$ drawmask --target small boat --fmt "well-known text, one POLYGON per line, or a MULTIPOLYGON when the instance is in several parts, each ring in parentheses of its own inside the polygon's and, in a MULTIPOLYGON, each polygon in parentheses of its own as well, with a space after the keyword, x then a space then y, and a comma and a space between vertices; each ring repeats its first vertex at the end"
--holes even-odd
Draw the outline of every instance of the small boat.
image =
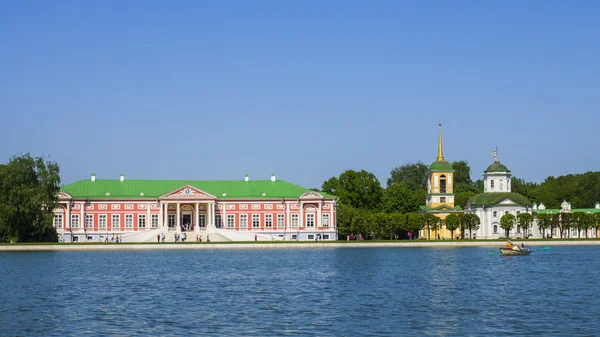
POLYGON ((506 248, 499 248, 502 255, 509 256, 523 255, 527 255, 531 254, 532 250, 527 249, 523 249, 517 250, 506 248))

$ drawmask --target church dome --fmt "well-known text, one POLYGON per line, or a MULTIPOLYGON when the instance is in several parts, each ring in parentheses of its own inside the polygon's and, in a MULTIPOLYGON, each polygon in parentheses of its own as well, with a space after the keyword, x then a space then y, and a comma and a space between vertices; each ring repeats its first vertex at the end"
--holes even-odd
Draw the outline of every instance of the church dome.
POLYGON ((449 162, 445 160, 440 160, 442 161, 436 161, 431 164, 429 168, 430 170, 441 171, 453 171, 453 167, 452 166, 449 162))
POLYGON ((491 165, 484 171, 485 173, 502 172, 510 172, 510 171, 506 166, 502 164, 498 161, 496 161, 491 165))

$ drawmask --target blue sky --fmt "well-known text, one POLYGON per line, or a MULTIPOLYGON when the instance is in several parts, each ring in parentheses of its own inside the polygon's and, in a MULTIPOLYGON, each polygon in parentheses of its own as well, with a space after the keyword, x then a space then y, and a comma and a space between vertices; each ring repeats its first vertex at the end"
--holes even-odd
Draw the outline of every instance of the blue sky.
POLYGON ((420 160, 429 164, 436 159, 438 117, 444 121, 444 155, 449 161, 465 159, 470 163, 475 180, 492 161, 491 151, 498 145, 499 158, 518 177, 537 182, 549 177, 600 169, 598 130, 600 99, 600 1, 215 1, 0 1, 0 160, 4 162, 17 152, 49 157, 60 164, 63 184, 86 178, 94 171, 100 179, 115 179, 123 172, 128 179, 241 179, 248 173, 251 179, 268 179, 273 172, 282 179, 307 187, 320 187, 323 181, 348 169, 372 171, 384 185, 391 168, 420 160))

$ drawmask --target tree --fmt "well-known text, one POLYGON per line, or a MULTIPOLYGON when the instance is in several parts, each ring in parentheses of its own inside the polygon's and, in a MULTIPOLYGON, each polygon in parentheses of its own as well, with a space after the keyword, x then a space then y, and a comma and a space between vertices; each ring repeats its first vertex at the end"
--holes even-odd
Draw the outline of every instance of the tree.
POLYGON ((430 240, 431 229, 435 230, 433 231, 437 230, 439 222, 440 222, 440 218, 431 213, 426 213, 424 216, 424 222, 427 228, 428 236, 428 240, 430 240))
POLYGON ((53 212, 58 204, 58 194, 60 187, 59 167, 55 162, 47 161, 40 157, 34 158, 29 154, 13 156, 7 164, 0 167, 0 242, 5 242, 10 240, 23 241, 57 241, 57 235, 53 225, 53 212))
POLYGON ((570 229, 572 225, 572 214, 570 213, 559 213, 558 221, 557 226, 559 227, 560 233, 560 238, 563 238, 563 232, 566 231, 568 235, 568 229, 570 229))
POLYGON ((451 239, 454 238, 454 231, 459 228, 460 220, 458 215, 454 214, 449 214, 445 219, 445 221, 446 229, 451 231, 451 239))
POLYGON ((586 229, 586 233, 588 227, 585 215, 587 215, 583 212, 576 212, 572 213, 572 223, 573 227, 577 229, 578 234, 578 238, 580 238, 580 234, 582 230, 586 229))
MULTIPOLYGON (((390 214, 390 218, 391 228, 393 229, 393 233, 390 233, 392 239, 394 234, 398 234, 396 233, 401 230, 407 230, 405 231, 408 232, 407 227, 407 218, 404 214, 398 213, 394 213, 390 214)), ((416 233, 414 236, 417 237, 416 233)))
POLYGON ((415 233, 415 237, 417 236, 418 232, 424 228, 424 218, 423 214, 417 213, 409 213, 407 214, 406 215, 406 231, 411 231, 409 232, 415 233))
POLYGON ((383 212, 372 213, 371 216, 372 229, 376 239, 381 238, 394 232, 392 226, 391 219, 389 215, 383 212))
POLYGON ((518 193, 530 199, 535 199, 535 195, 534 192, 538 185, 534 183, 526 182, 525 180, 518 178, 515 177, 511 178, 511 191, 515 193, 518 193))
POLYGON ((538 228, 544 237, 546 237, 546 233, 545 232, 550 226, 550 219, 551 221, 550 215, 549 215, 545 213, 539 213, 537 214, 536 215, 538 228))
POLYGON ((454 170, 454 186, 456 187, 460 185, 472 186, 472 183, 470 175, 471 170, 469 165, 467 161, 462 160, 460 161, 455 161, 451 164, 454 170))
POLYGON ((339 205, 337 212, 337 229, 339 234, 346 236, 352 233, 352 222, 355 215, 357 211, 353 207, 346 205, 339 205))
POLYGON ((338 177, 340 178, 333 177, 323 183, 322 187, 322 191, 339 197, 339 204, 348 205, 357 209, 374 210, 378 208, 380 203, 383 190, 378 180, 373 173, 362 170, 358 172, 353 170, 347 170, 338 177))
POLYGON ((514 215, 507 213, 502 216, 500 220, 500 227, 505 230, 506 236, 507 238, 510 237, 509 232, 510 231, 514 228, 516 219, 514 215))
POLYGON ((419 162, 410 164, 406 164, 399 167, 394 168, 390 173, 390 177, 387 181, 387 185, 388 187, 398 183, 403 183, 408 189, 412 191, 421 190, 427 190, 427 178, 428 166, 419 161, 419 162))
POLYGON ((598 236, 598 230, 600 227, 600 213, 596 213, 592 216, 594 216, 594 218, 593 222, 592 227, 595 228, 595 238, 599 237, 598 236))
POLYGON ((533 215, 532 215, 528 213, 521 213, 517 215, 518 226, 523 230, 523 232, 524 238, 527 239, 528 237, 528 231, 530 227, 531 229, 533 222, 533 215))
POLYGON ((480 218, 475 214, 469 213, 463 215, 463 220, 465 223, 464 227, 465 226, 469 231, 469 237, 473 239, 472 232, 473 230, 476 231, 480 228, 480 218))
POLYGON ((382 201, 382 206, 383 210, 389 213, 397 212, 404 213, 414 212, 418 210, 421 200, 417 200, 416 194, 408 189, 404 184, 400 182, 387 187, 383 192, 382 201))

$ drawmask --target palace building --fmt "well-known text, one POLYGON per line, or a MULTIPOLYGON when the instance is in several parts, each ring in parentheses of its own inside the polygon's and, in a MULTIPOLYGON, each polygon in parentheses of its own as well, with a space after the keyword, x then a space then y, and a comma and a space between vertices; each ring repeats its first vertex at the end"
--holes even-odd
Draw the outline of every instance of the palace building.
POLYGON ((203 241, 308 240, 337 240, 336 219, 337 198, 322 192, 317 192, 277 179, 273 174, 269 180, 250 180, 248 176, 239 180, 126 180, 124 174, 113 180, 97 179, 93 173, 90 178, 62 186, 59 195, 59 206, 54 213, 54 225, 63 241, 98 241, 119 236, 124 242, 157 242, 157 236, 165 235, 165 241, 173 242, 176 236, 187 236, 187 241, 195 241, 197 237, 203 241))
POLYGON ((433 214, 443 221, 439 225, 439 229, 429 231, 428 224, 425 224, 424 228, 419 232, 419 237, 427 237, 429 233, 433 238, 437 238, 438 234, 440 238, 451 239, 452 233, 445 228, 443 220, 450 214, 462 212, 462 208, 454 204, 453 181, 454 170, 451 164, 445 160, 443 155, 442 132, 442 124, 440 120, 439 125, 438 154, 436 160, 429 167, 427 175, 427 188, 426 205, 420 207, 422 213, 428 213, 433 214))

